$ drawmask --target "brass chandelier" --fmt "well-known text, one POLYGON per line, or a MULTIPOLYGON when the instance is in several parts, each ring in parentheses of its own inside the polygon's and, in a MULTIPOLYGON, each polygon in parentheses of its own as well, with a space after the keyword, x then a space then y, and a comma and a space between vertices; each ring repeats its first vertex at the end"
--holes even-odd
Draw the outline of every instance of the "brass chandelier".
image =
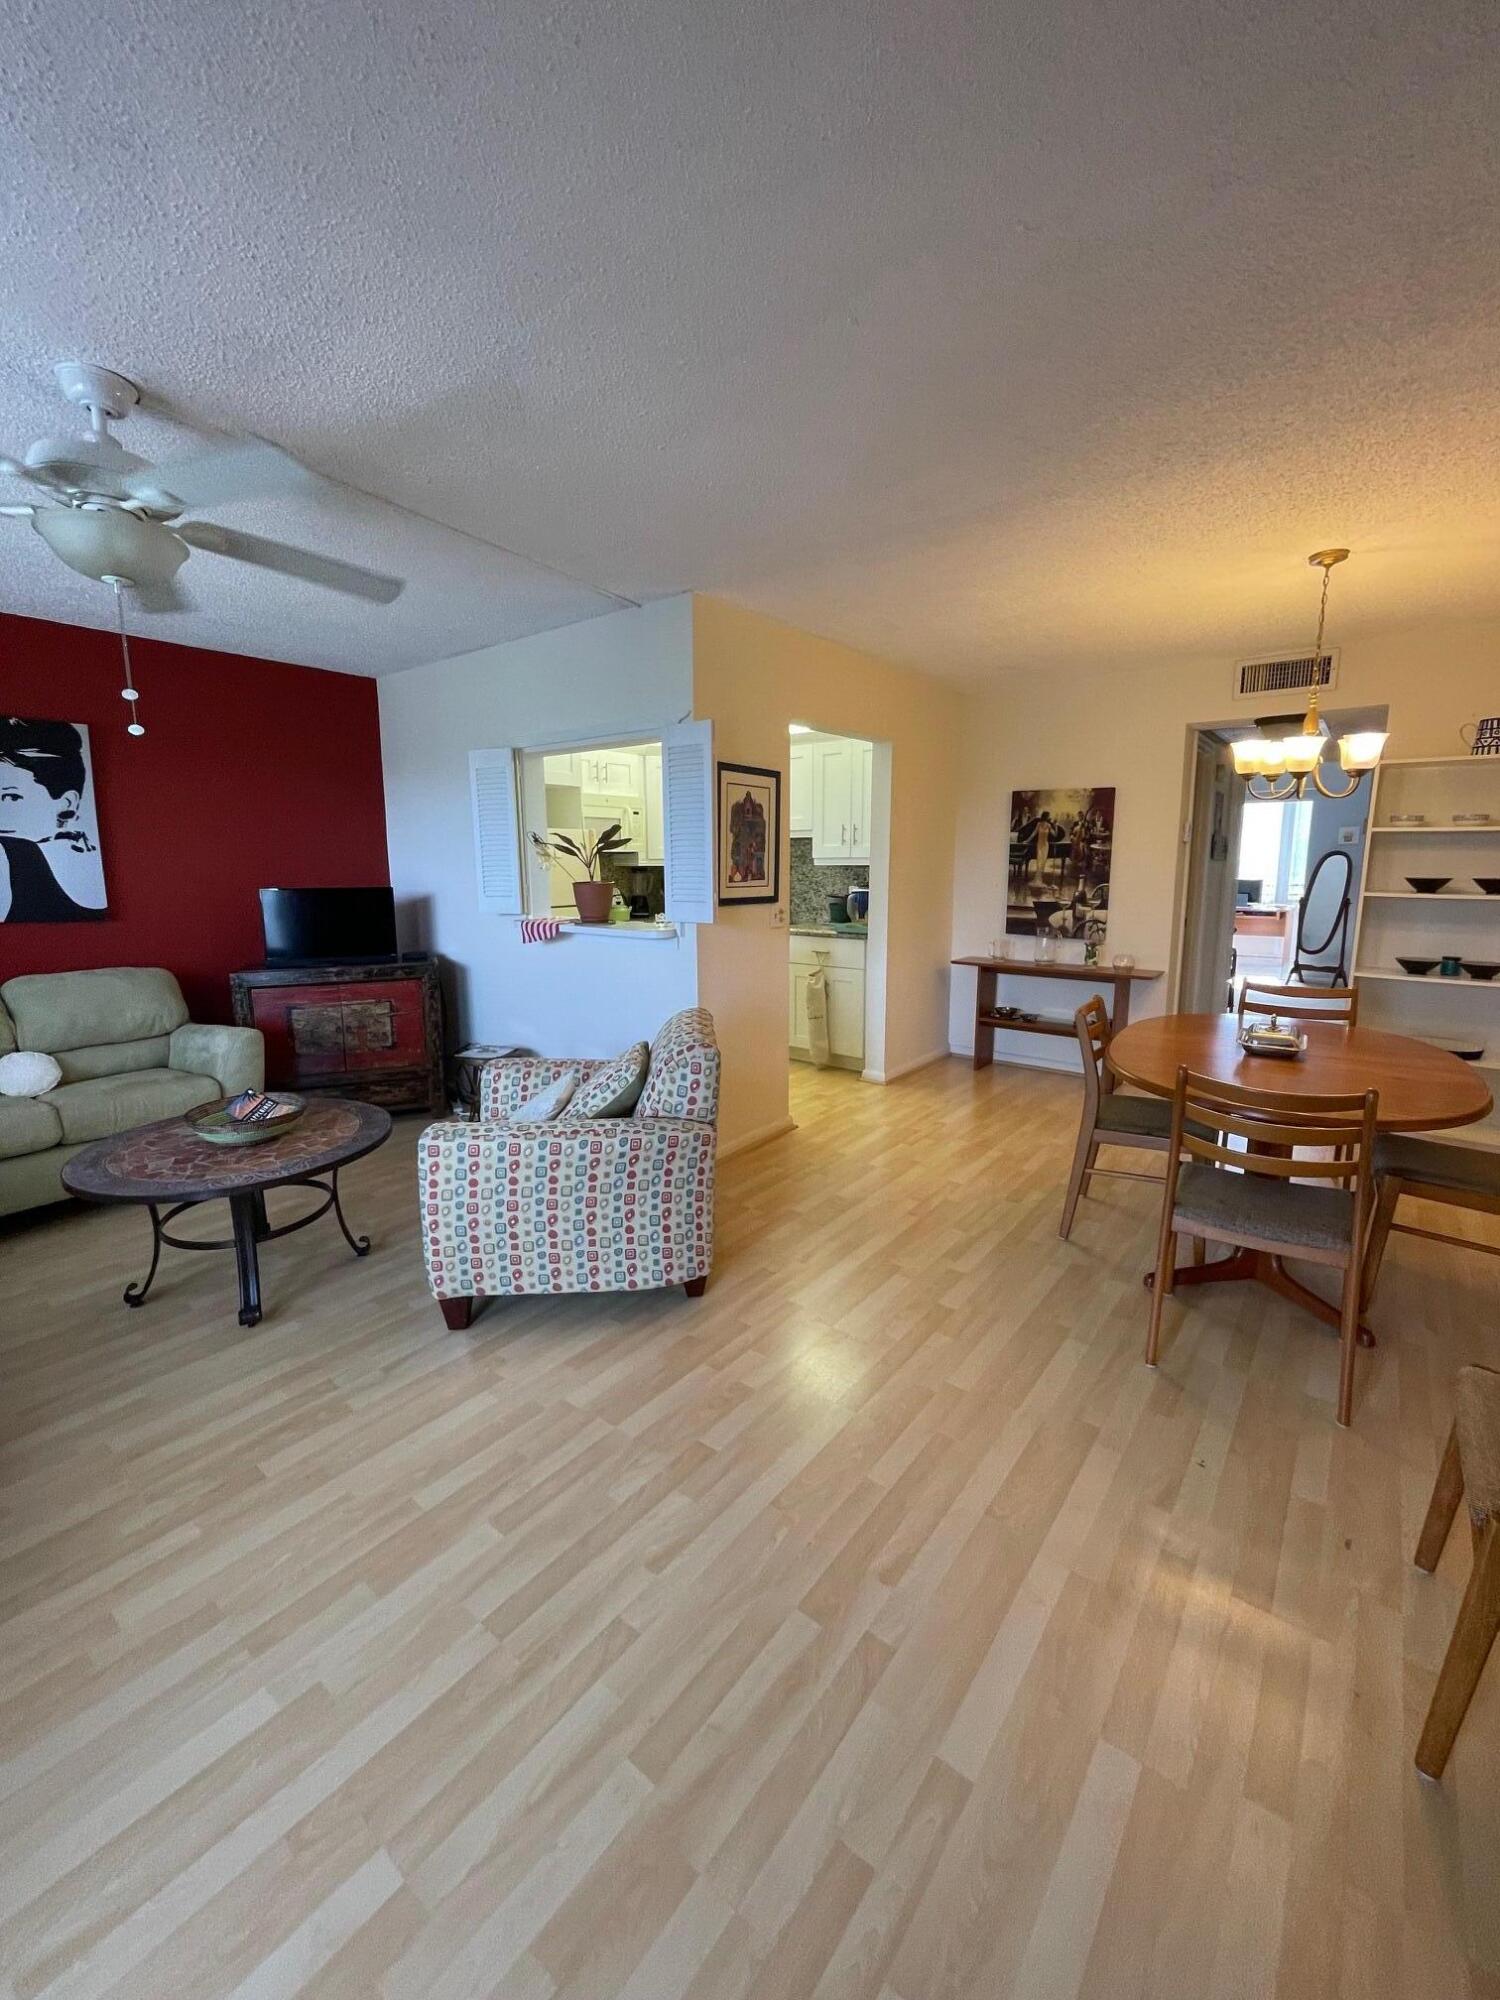
MULTIPOLYGON (((1304 796, 1309 779, 1320 794, 1329 799, 1348 798, 1357 788, 1363 774, 1378 765, 1387 739, 1387 732, 1363 731, 1342 735, 1338 741, 1340 764, 1348 779, 1342 787, 1331 787, 1322 776, 1321 760, 1327 737, 1319 711, 1316 684, 1310 692, 1306 713, 1295 732, 1284 735, 1266 734, 1277 722, 1297 722, 1296 717, 1269 717, 1257 720, 1256 734, 1230 745, 1236 773, 1248 780, 1247 793, 1253 799, 1279 801, 1304 796)), ((1330 580, 1333 567, 1348 558, 1349 549, 1327 549, 1313 553, 1307 561, 1323 570, 1316 639, 1312 657, 1315 672, 1323 657, 1323 642, 1330 580)))

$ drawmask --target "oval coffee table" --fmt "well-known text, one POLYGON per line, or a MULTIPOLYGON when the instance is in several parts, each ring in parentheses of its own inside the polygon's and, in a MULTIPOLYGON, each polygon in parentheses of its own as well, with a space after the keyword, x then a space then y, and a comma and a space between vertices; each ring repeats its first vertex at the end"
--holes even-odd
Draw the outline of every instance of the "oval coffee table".
POLYGON ((358 1257, 369 1253, 369 1239, 350 1232, 338 1196, 338 1169, 382 1145, 392 1129, 390 1115, 378 1106, 335 1097, 313 1099, 304 1115, 284 1137, 242 1147, 227 1147, 200 1138, 182 1116, 163 1120, 87 1144, 62 1166, 61 1179, 70 1192, 90 1201, 138 1203, 148 1208, 152 1227, 151 1263, 143 1281, 127 1286, 123 1301, 134 1308, 144 1303, 155 1277, 163 1243, 187 1250, 234 1249, 239 1289, 239 1323, 249 1328, 262 1318, 257 1245, 302 1229, 332 1210, 346 1241, 358 1257), (231 1238, 195 1241, 171 1234, 168 1225, 187 1209, 221 1198, 229 1203, 233 1232, 231 1238), (271 1228, 264 1197, 271 1187, 305 1185, 324 1193, 323 1204, 293 1221, 271 1228))

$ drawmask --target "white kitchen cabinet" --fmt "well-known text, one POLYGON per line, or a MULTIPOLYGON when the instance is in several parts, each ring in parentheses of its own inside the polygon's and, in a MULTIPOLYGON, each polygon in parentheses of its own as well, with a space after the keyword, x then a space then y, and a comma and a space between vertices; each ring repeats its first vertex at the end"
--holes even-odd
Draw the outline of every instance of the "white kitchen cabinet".
POLYGON ((852 862, 868 863, 871 855, 870 819, 871 815, 873 746, 868 741, 849 741, 851 837, 848 857, 852 862))
POLYGON ((851 800, 849 746, 843 738, 813 743, 811 747, 813 783, 813 855, 816 863, 848 860, 850 852, 851 800))
POLYGON ((864 1054, 864 973, 830 968, 825 973, 829 1042, 831 1055, 862 1066, 864 1054))
POLYGON ((825 973, 826 1009, 830 1054, 835 1066, 861 1070, 864 1064, 865 941, 861 938, 792 934, 789 993, 789 1044, 792 1055, 807 1058, 809 1049, 806 1008, 806 981, 820 961, 825 973))
POLYGON ((644 845, 640 860, 648 864, 661 865, 664 861, 664 825, 661 751, 657 749, 645 752, 643 764, 644 804, 644 845))
POLYGON ((630 750, 608 750, 582 754, 583 782, 586 793, 610 797, 624 796, 640 800, 643 788, 642 756, 638 752, 630 750))
POLYGON ((814 833, 812 744, 807 742, 793 742, 789 754, 790 773, 789 790, 789 831, 791 837, 811 837, 814 833))
POLYGON ((871 851, 872 745, 865 741, 840 738, 811 743, 813 806, 813 859, 818 865, 845 862, 868 863, 871 851))

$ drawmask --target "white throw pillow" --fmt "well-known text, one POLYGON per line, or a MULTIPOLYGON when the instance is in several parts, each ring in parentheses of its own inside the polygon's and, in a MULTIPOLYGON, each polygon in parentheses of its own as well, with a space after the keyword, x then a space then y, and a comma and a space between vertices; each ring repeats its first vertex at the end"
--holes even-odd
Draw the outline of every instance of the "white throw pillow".
POLYGON ((51 1055, 26 1051, 15 1051, 0 1058, 0 1095, 16 1097, 35 1097, 50 1091, 61 1081, 62 1073, 59 1065, 51 1055))
POLYGON ((521 1105, 509 1113, 507 1122, 544 1122, 557 1117, 568 1104, 578 1086, 579 1072, 568 1071, 523 1101, 521 1105))

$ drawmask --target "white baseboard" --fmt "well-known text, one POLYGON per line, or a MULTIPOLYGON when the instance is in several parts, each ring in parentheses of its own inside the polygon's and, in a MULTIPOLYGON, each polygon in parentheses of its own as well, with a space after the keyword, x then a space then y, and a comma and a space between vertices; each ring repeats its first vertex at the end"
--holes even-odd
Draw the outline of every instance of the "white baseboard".
POLYGON ((887 1084, 939 1062, 947 1060, 952 1053, 959 1053, 942 1047, 912 1060, 883 1071, 867 1068, 861 1072, 862 1080, 875 1083, 887 1084))
POLYGON ((727 1144, 721 1143, 717 1157, 722 1161, 767 1143, 797 1129, 795 1120, 788 1116, 761 1128, 756 1129, 727 1144))
MULTIPOLYGON (((1058 1059, 1044 1055, 1026 1056, 1008 1053, 1002 1054, 997 1052, 993 1059, 994 1066, 1016 1066, 1076 1076, 1081 1074, 1078 1063, 1058 1059)), ((951 1048, 950 1053, 972 1063, 973 1050, 955 1045, 951 1048)))

